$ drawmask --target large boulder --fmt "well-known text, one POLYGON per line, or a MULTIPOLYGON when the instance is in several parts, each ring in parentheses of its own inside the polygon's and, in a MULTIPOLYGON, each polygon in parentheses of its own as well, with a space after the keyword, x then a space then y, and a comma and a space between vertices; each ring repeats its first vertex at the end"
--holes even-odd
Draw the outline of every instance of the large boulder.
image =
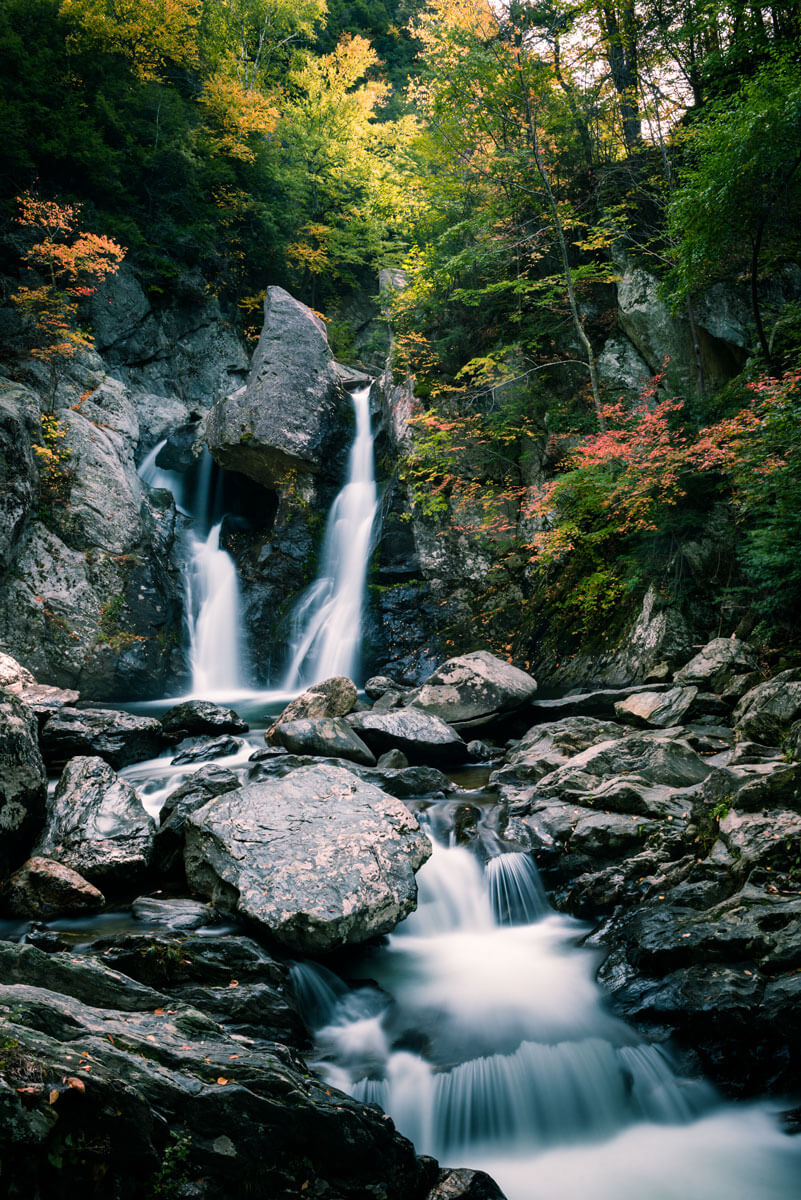
POLYGON ((340 758, 368 766, 375 766, 376 758, 357 734, 343 719, 322 717, 282 722, 275 728, 271 739, 274 743, 284 747, 293 754, 340 758))
POLYGON ((215 799, 186 818, 185 869, 190 888, 221 906, 253 921, 296 954, 323 953, 388 932, 416 906, 415 872, 430 855, 430 843, 405 805, 344 769, 323 764, 300 768, 283 778, 255 783, 215 799))
POLYGON ((171 739, 180 740, 186 737, 208 734, 212 735, 247 732, 249 727, 247 722, 238 715, 233 709, 207 701, 197 700, 188 700, 172 707, 161 717, 161 723, 164 734, 171 739))
POLYGON ((592 799, 602 781, 608 785, 622 775, 630 785, 639 784, 649 787, 685 788, 703 782, 713 769, 681 738, 643 733, 617 740, 599 743, 580 753, 539 781, 538 791, 570 797, 585 793, 592 799))
POLYGON ((796 720, 801 719, 801 668, 794 668, 782 672, 746 692, 739 702, 734 712, 735 728, 738 740, 749 740, 769 745, 778 745, 796 720))
POLYGON ((378 712, 373 711, 353 714, 348 718, 349 723, 374 753, 379 755, 390 749, 400 749, 411 763, 418 764, 446 765, 462 762, 467 758, 467 747, 460 735, 440 718, 414 708, 404 708, 378 712))
POLYGON ((311 686, 287 704, 279 717, 265 736, 269 740, 279 725, 307 718, 337 718, 346 716, 353 710, 357 699, 357 690, 355 684, 346 676, 335 676, 311 686))
POLYGON ((8 880, 2 892, 2 904, 5 911, 13 917, 42 920, 98 910, 106 903, 102 893, 74 870, 51 859, 35 856, 26 861, 8 880))
POLYGON ((213 456, 226 469, 235 470, 270 488, 279 484, 292 469, 316 473, 324 463, 328 450, 328 439, 339 417, 340 391, 323 323, 312 311, 280 287, 267 288, 264 325, 245 386, 216 404, 210 412, 206 426, 206 439, 213 456))
POLYGON ((24 860, 44 821, 47 784, 46 772, 39 748, 37 722, 34 713, 13 694, 0 688, 0 878, 24 860))
POLYGON ((622 721, 641 726, 663 728, 680 724, 688 713, 698 693, 697 687, 677 687, 665 692, 638 692, 615 704, 615 715, 622 721))
POLYGON ((240 781, 234 771, 215 765, 207 765, 196 770, 166 798, 159 814, 159 826, 155 837, 153 859, 154 870, 163 876, 183 875, 183 864, 184 827, 187 815, 201 807, 214 797, 236 789, 240 786, 240 781))
POLYGON ((116 769, 155 756, 161 748, 162 725, 158 720, 115 710, 97 709, 78 709, 63 707, 49 717, 42 729, 41 740, 43 756, 50 767, 61 767, 71 758, 82 755, 99 756, 116 769))
POLYGON ((486 724, 499 715, 518 708, 533 697, 537 689, 537 683, 530 675, 488 652, 481 650, 450 659, 433 673, 416 692, 409 697, 407 702, 425 712, 439 717, 459 730, 486 724))
POLYGON ((752 648, 736 637, 714 639, 710 642, 682 668, 674 674, 674 681, 680 685, 694 685, 701 689, 719 694, 724 692, 734 679, 753 671, 757 665, 756 655, 752 648))
POLYGON ((145 811, 137 794, 128 782, 117 776, 107 763, 96 757, 76 757, 67 764, 48 807, 47 824, 35 851, 37 855, 53 859, 71 868, 101 887, 123 886, 144 876, 150 865, 156 826, 153 820, 145 811))

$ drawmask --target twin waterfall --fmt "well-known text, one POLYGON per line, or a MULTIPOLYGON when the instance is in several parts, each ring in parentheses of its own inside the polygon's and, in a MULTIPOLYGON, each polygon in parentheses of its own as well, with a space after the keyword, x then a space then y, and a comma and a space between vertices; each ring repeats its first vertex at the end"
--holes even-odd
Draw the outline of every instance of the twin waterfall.
POLYGON ((355 678, 358 673, 366 575, 377 505, 377 494, 373 462, 373 443, 370 426, 369 400, 370 390, 368 386, 352 393, 356 426, 355 438, 350 453, 347 481, 335 500, 329 513, 319 575, 302 597, 294 613, 292 659, 283 687, 289 692, 297 691, 315 682, 339 675, 355 678))
MULTIPOLYGON (((358 672, 365 584, 377 504, 369 407, 370 385, 352 393, 356 427, 346 482, 333 503, 328 519, 319 576, 300 599, 292 619, 293 635, 290 664, 282 689, 293 692, 336 674, 355 678, 358 672)), ((155 463, 164 441, 150 451, 138 470, 147 485, 171 490, 180 511, 192 518, 193 526, 187 533, 187 559, 184 569, 186 622, 193 695, 205 699, 225 698, 249 689, 245 675, 239 589, 234 561, 220 545, 222 515, 213 488, 214 470, 210 455, 204 450, 192 499, 186 497, 183 477, 175 471, 160 470, 155 463)))

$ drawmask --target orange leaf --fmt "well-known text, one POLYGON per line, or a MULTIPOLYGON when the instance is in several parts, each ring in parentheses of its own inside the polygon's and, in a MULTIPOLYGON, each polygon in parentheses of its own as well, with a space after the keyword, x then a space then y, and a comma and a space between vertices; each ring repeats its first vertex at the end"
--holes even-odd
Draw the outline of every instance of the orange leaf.
POLYGON ((56 1087, 50 1091, 48 1101, 50 1105, 55 1104, 60 1094, 58 1089, 56 1087))
POLYGON ((79 1092, 84 1093, 86 1089, 84 1081, 79 1078, 73 1076, 66 1079, 68 1087, 79 1092))
POLYGON ((230 1081, 226 1078, 221 1076, 217 1078, 216 1083, 219 1085, 225 1085, 230 1081))

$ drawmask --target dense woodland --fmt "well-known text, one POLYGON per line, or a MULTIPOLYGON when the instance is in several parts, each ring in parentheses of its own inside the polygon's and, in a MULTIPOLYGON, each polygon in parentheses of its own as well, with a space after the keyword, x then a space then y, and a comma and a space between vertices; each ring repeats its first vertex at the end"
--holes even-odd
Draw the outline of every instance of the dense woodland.
MULTIPOLYGON (((348 301, 375 294, 379 267, 404 268, 407 285, 392 297, 395 377, 415 377, 417 436, 401 471, 421 519, 448 524, 491 549, 494 566, 474 604, 481 641, 527 662, 535 642, 605 639, 636 608, 649 581, 671 597, 703 609, 708 629, 746 633, 763 646, 793 651, 801 593, 801 298, 770 286, 801 255, 801 9, 795 4, 596 0, 490 4, 477 0, 116 0, 0 0, 2 273, 6 301, 20 313, 30 348, 56 372, 92 335, 83 328, 82 300, 124 255, 155 300, 216 294, 247 336, 257 334, 264 287, 279 283, 324 315, 339 357, 355 357, 348 301), (695 310, 716 283, 748 298, 754 343, 724 383, 708 376, 698 342, 693 384, 678 386, 669 362, 636 393, 600 381, 596 356, 615 319, 614 284, 624 263, 640 264, 658 279, 661 298, 695 330, 695 310), (692 574, 681 546, 712 527, 732 547, 719 571, 692 574)), ((43 414, 43 452, 57 455, 58 421, 43 414)), ((454 647, 472 635, 453 627, 454 647)))

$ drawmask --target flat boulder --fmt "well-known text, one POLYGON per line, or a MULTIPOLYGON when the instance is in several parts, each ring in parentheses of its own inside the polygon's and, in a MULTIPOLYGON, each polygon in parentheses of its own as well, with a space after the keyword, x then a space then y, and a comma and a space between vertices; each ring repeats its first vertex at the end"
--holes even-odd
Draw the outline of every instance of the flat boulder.
POLYGON ((625 699, 614 704, 615 714, 618 719, 627 723, 641 726, 663 728, 680 724, 688 713, 698 693, 698 687, 675 687, 665 692, 654 692, 646 691, 634 693, 625 699))
POLYGON ((37 720, 33 712, 15 695, 0 688, 0 878, 12 870, 25 859, 44 822, 47 785, 46 771, 39 748, 37 720))
POLYGON ((593 795, 602 783, 608 785, 613 777, 625 776, 630 786, 681 788, 690 787, 705 780, 712 769, 683 739, 644 732, 593 746, 570 759, 566 764, 542 778, 537 785, 538 792, 570 798, 582 793, 593 795))
POLYGON ((778 746, 795 721, 801 718, 801 668, 794 668, 782 672, 749 690, 743 695, 734 711, 735 730, 738 741, 751 741, 772 746, 778 746))
POLYGON ((323 322, 317 315, 280 287, 267 288, 264 305, 264 325, 245 386, 214 405, 206 422, 206 439, 213 457, 223 468, 238 471, 267 488, 281 484, 290 470, 319 471, 327 458, 329 437, 336 425, 340 406, 340 388, 323 322))
POLYGON ((341 718, 319 717, 302 719, 279 723, 273 735, 273 741, 284 747, 293 754, 340 758, 368 766, 376 765, 376 757, 353 729, 341 718))
POLYGON ((31 673, 8 654, 0 653, 0 688, 5 688, 14 694, 35 713, 41 722, 53 712, 65 706, 74 705, 80 696, 77 690, 60 688, 49 685, 39 684, 31 673))
POLYGON ((64 707, 49 717, 42 728, 41 739, 42 756, 50 769, 63 767, 71 758, 78 756, 100 757, 116 770, 128 765, 158 755, 162 745, 162 726, 158 720, 112 709, 80 709, 64 707))
POLYGON ((756 653, 748 644, 735 637, 725 638, 721 637, 712 640, 682 668, 674 674, 675 683, 681 685, 693 685, 703 690, 721 694, 735 678, 753 671, 757 665, 756 653))
POLYGON ((438 716, 410 707, 378 712, 373 711, 351 714, 349 724, 377 756, 391 749, 400 749, 412 764, 448 765, 463 762, 467 757, 467 748, 460 735, 438 716))
POLYGON ((299 768, 283 778, 254 783, 217 798, 186 818, 185 869, 190 888, 224 910, 234 911, 258 925, 295 954, 326 953, 344 945, 359 943, 389 931, 416 906, 415 872, 431 854, 430 843, 406 805, 340 767, 321 764, 299 768))
POLYGON ((499 715, 518 708, 533 697, 538 687, 534 677, 484 650, 466 654, 449 660, 426 679, 422 686, 408 697, 407 703, 429 714, 437 716, 458 729, 465 729, 486 723, 499 715))
POLYGON ((137 794, 128 782, 115 774, 108 764, 98 757, 75 757, 66 765, 49 805, 45 829, 35 851, 37 855, 53 859, 79 873, 98 886, 122 886, 145 875, 150 865, 156 828, 153 820, 145 811, 137 794))
POLYGON ((172 740, 180 740, 189 736, 245 733, 249 728, 248 723, 239 716, 233 709, 207 701, 190 700, 172 707, 161 717, 161 723, 164 734, 172 740))
POLYGON ((2 894, 2 905, 5 912, 12 917, 39 920, 45 920, 97 910, 104 906, 105 900, 102 893, 74 870, 51 859, 36 856, 27 860, 7 881, 2 894))

